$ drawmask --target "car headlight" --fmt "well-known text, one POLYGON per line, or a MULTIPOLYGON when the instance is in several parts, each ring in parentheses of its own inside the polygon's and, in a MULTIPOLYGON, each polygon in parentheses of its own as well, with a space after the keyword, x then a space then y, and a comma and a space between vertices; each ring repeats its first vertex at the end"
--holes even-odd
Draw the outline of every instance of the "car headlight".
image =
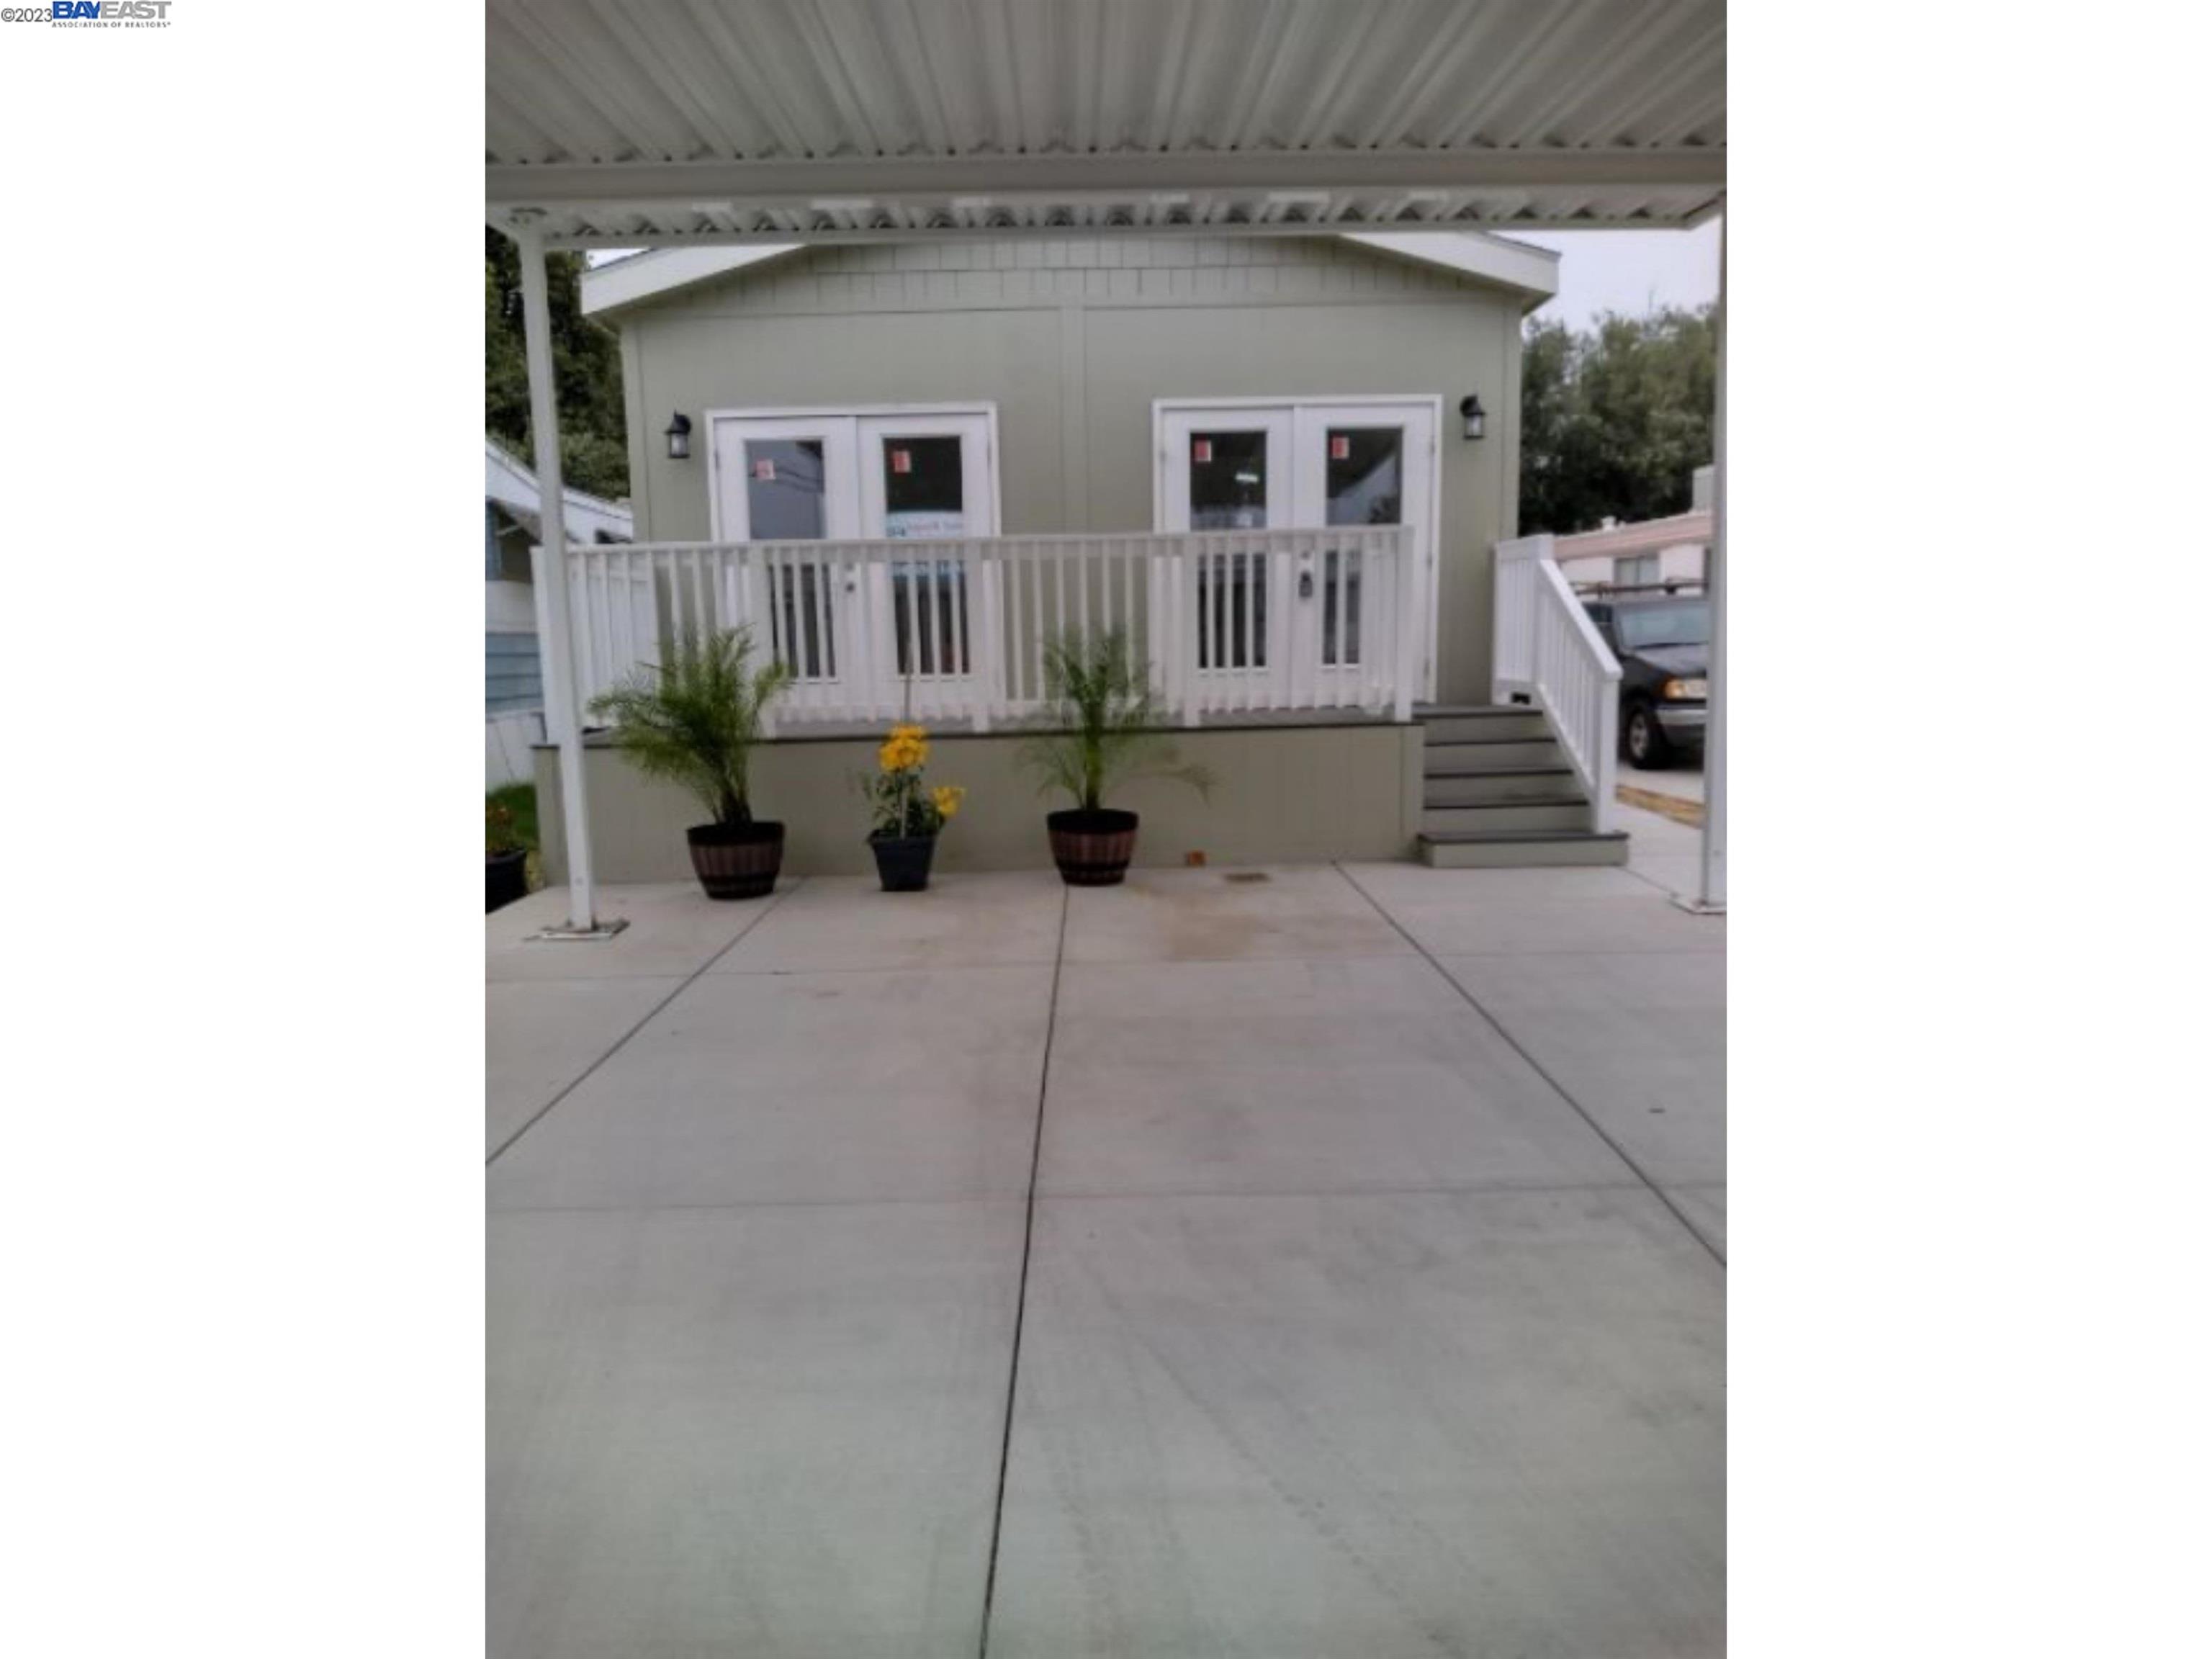
POLYGON ((1704 678, 1670 678, 1664 683, 1661 689, 1661 696, 1667 700, 1704 700, 1707 696, 1707 681, 1704 678))

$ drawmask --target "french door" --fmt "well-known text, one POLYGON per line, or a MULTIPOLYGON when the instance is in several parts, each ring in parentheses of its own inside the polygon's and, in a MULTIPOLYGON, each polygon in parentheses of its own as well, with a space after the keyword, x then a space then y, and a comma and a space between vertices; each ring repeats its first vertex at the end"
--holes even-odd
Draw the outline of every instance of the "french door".
MULTIPOLYGON (((1435 522, 1436 399, 1361 399, 1328 402, 1162 404, 1157 410, 1162 460, 1155 521, 1161 531, 1195 532, 1404 524, 1413 528, 1413 569, 1422 586, 1424 617, 1431 613, 1435 522)), ((1182 672, 1195 674, 1200 701, 1215 707, 1288 707, 1349 701, 1366 674, 1376 629, 1389 626, 1364 600, 1364 561, 1324 545, 1297 557, 1201 550, 1195 556, 1194 620, 1182 672)), ((1426 623, 1414 648, 1427 655, 1426 623)))
MULTIPOLYGON (((712 415, 715 539, 741 541, 934 541, 996 535, 999 514, 990 410, 988 410, 712 415)), ((971 592, 967 566, 917 547, 915 557, 860 562, 788 551, 769 562, 755 604, 769 616, 768 647, 794 672, 802 696, 811 689, 842 703, 920 709, 965 696, 973 689, 986 615, 982 596, 971 592)))

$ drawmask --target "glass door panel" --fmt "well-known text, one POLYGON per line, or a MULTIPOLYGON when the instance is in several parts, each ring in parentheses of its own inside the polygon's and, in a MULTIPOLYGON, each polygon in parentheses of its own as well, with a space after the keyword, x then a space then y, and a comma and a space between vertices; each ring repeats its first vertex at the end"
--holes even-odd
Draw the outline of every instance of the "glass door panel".
MULTIPOLYGON (((1188 519, 1193 530, 1249 530, 1267 528, 1267 432, 1264 429, 1200 431, 1191 437, 1188 519)), ((1198 572, 1200 613, 1203 622, 1199 645, 1199 665, 1201 671, 1264 669, 1267 660, 1267 582, 1263 562, 1250 555, 1231 552, 1202 556, 1198 572)))
MULTIPOLYGON (((896 670, 900 677, 969 672, 968 604, 963 565, 953 560, 896 562, 890 566, 896 670)), ((884 534, 890 539, 957 538, 966 535, 961 438, 953 434, 882 437, 885 502, 884 534)))
MULTIPOLYGON (((1190 611, 1188 667, 1198 675, 1200 701, 1219 707, 1262 707, 1275 700, 1286 600, 1281 586, 1288 565, 1254 548, 1237 546, 1233 533, 1280 527, 1291 522, 1291 420, 1288 407, 1232 408, 1163 411, 1162 528, 1220 535, 1219 541, 1194 550, 1182 605, 1190 611)), ((1155 601, 1154 616, 1170 608, 1155 601)))
MULTIPOLYGON (((985 415, 862 416, 857 425, 862 457, 861 534, 890 541, 957 541, 998 533, 989 418, 985 415)), ((985 600, 971 590, 970 565, 950 551, 945 556, 895 559, 874 569, 875 658, 896 683, 924 682, 938 695, 951 691, 977 672, 985 600)))
MULTIPOLYGON (((828 536, 826 445, 822 439, 758 438, 743 442, 744 477, 750 540, 823 540, 828 536)), ((771 649, 803 681, 836 678, 836 635, 839 602, 826 570, 814 563, 787 564, 769 573, 771 649)))
MULTIPOLYGON (((850 420, 832 417, 725 417, 714 424, 714 534, 720 539, 789 544, 842 540, 856 534, 853 447, 850 420)), ((826 688, 850 678, 853 640, 849 597, 827 559, 789 549, 764 562, 749 580, 751 595, 740 605, 735 590, 717 599, 715 625, 729 626, 743 615, 753 616, 757 645, 787 665, 803 689, 826 688)))
MULTIPOLYGON (((1355 549, 1323 546, 1300 585, 1299 614, 1290 629, 1293 681, 1301 694, 1326 703, 1370 702, 1390 689, 1372 676, 1390 672, 1389 647, 1401 573, 1422 586, 1419 611, 1427 611, 1431 564, 1435 414, 1432 402, 1411 400, 1335 405, 1304 404, 1297 410, 1296 449, 1297 524, 1328 528, 1408 525, 1413 531, 1409 572, 1383 569, 1355 549)), ((1425 630, 1409 647, 1425 663, 1430 647, 1425 630)))
MULTIPOLYGON (((1329 526, 1389 525, 1401 522, 1404 436, 1403 427, 1346 428, 1324 427, 1325 521, 1329 526)), ((1360 605, 1364 562, 1332 549, 1324 554, 1321 575, 1320 661, 1324 667, 1357 666, 1360 660, 1360 605)))

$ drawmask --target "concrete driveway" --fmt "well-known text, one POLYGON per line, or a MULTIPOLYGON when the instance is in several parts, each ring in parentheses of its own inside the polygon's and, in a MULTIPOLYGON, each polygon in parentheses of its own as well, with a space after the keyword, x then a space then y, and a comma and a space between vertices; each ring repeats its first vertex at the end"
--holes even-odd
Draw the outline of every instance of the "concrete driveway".
POLYGON ((488 920, 490 1650, 497 1656, 919 1655, 1353 1655, 1717 1656, 1723 1648, 1723 922, 1674 909, 1653 869, 1492 872, 1383 866, 1139 872, 1125 889, 1068 891, 1048 872, 943 878, 926 895, 884 896, 859 880, 805 880, 757 904, 713 905, 685 886, 614 890, 605 905, 633 925, 605 945, 526 943, 560 897, 544 894, 488 920))

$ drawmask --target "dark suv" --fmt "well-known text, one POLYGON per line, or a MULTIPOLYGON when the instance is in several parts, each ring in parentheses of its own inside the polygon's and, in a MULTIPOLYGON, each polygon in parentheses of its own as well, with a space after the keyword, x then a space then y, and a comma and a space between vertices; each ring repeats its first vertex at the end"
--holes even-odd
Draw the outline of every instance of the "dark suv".
POLYGON ((1622 750, 1633 766, 1648 770, 1667 765, 1677 750, 1701 751, 1705 738, 1711 616, 1709 601, 1700 594, 1626 595, 1587 600, 1584 606, 1621 665, 1620 732, 1622 750))

